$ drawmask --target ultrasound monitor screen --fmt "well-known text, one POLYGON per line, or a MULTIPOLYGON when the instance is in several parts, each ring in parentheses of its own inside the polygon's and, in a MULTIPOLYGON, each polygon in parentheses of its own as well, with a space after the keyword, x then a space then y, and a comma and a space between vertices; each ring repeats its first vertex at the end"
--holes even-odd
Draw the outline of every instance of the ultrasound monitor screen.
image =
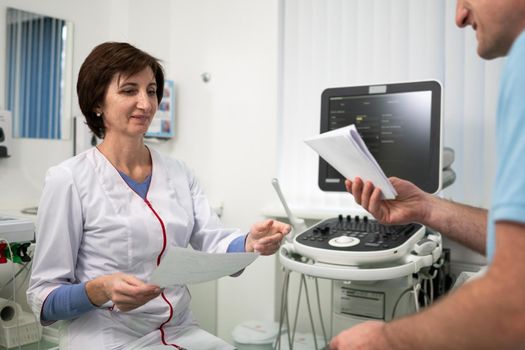
MULTIPOLYGON (((435 193, 440 189, 440 152, 441 86, 434 81, 327 89, 322 94, 321 133, 354 124, 372 154, 388 177, 395 176, 411 181, 426 192, 435 193)), ((344 191, 344 177, 320 158, 319 177, 319 185, 322 190, 331 191, 344 191)))

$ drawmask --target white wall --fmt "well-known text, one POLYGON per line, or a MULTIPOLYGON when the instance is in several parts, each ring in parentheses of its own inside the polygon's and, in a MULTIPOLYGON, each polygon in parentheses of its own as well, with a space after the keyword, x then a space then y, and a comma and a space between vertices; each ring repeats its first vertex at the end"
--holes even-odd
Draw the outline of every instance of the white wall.
MULTIPOLYGON (((177 0, 172 3, 171 34, 173 42, 169 65, 172 71, 167 75, 176 81, 178 92, 178 117, 173 154, 187 161, 196 172, 213 202, 224 204, 223 220, 226 226, 237 226, 247 230, 252 223, 263 218, 259 214, 263 206, 274 198, 270 182, 276 171, 276 150, 277 90, 277 51, 278 27, 277 0, 222 0, 197 0, 191 1, 177 0), (202 72, 211 73, 211 81, 205 85, 200 78, 202 72)), ((273 320, 275 258, 261 258, 240 277, 221 279, 218 284, 218 335, 229 341, 232 328, 241 321, 251 319, 273 320)))

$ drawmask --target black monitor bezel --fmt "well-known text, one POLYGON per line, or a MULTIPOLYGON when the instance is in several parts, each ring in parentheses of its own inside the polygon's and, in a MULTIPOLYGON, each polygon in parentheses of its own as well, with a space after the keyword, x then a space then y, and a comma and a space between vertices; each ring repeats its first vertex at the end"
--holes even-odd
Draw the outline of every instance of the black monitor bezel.
MULTIPOLYGON (((431 91, 431 112, 430 149, 431 165, 427 182, 424 184, 415 184, 427 193, 437 193, 441 188, 441 119, 442 97, 442 88, 440 82, 433 80, 423 81, 396 83, 365 85, 360 86, 329 88, 324 90, 321 97, 321 119, 320 134, 329 131, 329 102, 331 97, 353 96, 382 95, 396 93, 427 91, 431 91)), ((329 164, 320 157, 319 158, 318 185, 321 190, 326 191, 341 192, 346 190, 344 186, 344 181, 337 183, 327 183, 326 180, 329 164)))

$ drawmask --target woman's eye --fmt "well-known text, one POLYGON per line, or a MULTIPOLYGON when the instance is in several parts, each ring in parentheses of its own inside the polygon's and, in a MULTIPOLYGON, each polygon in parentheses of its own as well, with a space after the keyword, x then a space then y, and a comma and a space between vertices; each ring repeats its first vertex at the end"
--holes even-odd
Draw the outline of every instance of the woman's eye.
POLYGON ((135 93, 135 90, 131 89, 127 90, 129 89, 125 90, 122 90, 122 93, 127 95, 131 95, 135 93))
POLYGON ((156 90, 152 90, 148 91, 148 94, 151 95, 156 95, 156 90))

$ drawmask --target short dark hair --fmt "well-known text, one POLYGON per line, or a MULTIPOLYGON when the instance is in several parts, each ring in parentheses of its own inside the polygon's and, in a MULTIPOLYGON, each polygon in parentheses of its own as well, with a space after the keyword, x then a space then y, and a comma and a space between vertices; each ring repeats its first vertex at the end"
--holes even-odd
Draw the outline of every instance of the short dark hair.
POLYGON ((126 76, 130 76, 140 72, 145 68, 150 67, 155 77, 157 88, 156 93, 159 104, 163 96, 164 84, 164 73, 158 59, 139 49, 127 43, 117 42, 105 42, 95 47, 83 62, 79 72, 77 84, 77 91, 80 108, 86 119, 86 122, 91 131, 99 138, 104 138, 105 130, 103 119, 95 115, 95 108, 102 106, 106 91, 116 73, 126 76))

